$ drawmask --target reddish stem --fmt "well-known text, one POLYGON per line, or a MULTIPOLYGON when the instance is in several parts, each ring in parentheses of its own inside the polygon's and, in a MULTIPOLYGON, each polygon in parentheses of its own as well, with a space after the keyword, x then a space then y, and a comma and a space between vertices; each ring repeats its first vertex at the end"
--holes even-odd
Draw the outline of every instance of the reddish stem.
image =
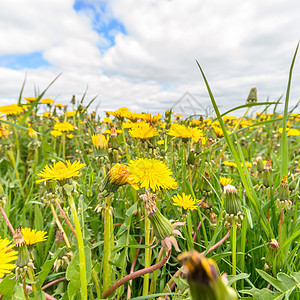
POLYGON ((66 280, 66 277, 62 277, 62 278, 57 279, 45 285, 40 289, 43 290, 44 290, 53 285, 62 281, 66 280))
MULTIPOLYGON (((138 248, 135 256, 130 270, 130 274, 132 274, 134 270, 135 265, 138 258, 138 255, 140 251, 140 248, 138 248)), ((131 294, 132 278, 129 282, 129 284, 127 292, 127 299, 130 299, 131 298, 131 294)), ((142 237, 140 237, 139 242, 140 245, 142 242, 142 237)))
POLYGON ((0 210, 2 215, 4 219, 12 234, 13 236, 15 232, 14 229, 11 224, 7 216, 6 215, 6 214, 2 207, 0 207, 0 210))
POLYGON ((106 291, 104 293, 102 297, 104 299, 105 299, 119 287, 124 284, 130 280, 134 279, 143 275, 153 272, 158 269, 162 267, 169 259, 171 254, 171 251, 169 251, 166 255, 161 261, 154 265, 147 268, 142 269, 128 275, 122 278, 114 284, 106 291))
POLYGON ((76 232, 76 231, 70 222, 63 210, 57 199, 55 199, 55 202, 58 208, 64 219, 72 231, 75 236, 76 237, 77 237, 76 232))

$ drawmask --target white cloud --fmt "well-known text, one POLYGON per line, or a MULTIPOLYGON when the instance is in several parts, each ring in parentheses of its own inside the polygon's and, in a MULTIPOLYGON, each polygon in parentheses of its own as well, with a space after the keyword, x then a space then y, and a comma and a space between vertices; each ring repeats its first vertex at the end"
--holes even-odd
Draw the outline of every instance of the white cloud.
MULTIPOLYGON (((196 96, 205 105, 210 102, 195 60, 199 61, 205 72, 217 101, 224 109, 243 103, 251 87, 257 85, 259 98, 262 102, 268 97, 273 101, 285 92, 292 55, 299 37, 300 20, 297 14, 300 4, 295 0, 240 1, 236 0, 221 1, 213 0, 198 1, 164 0, 145 0, 137 2, 132 0, 111 0, 104 13, 97 0, 86 0, 95 8, 84 11, 74 12, 73 1, 46 0, 42 1, 27 1, 15 0, 3 2, 0 13, 0 29, 0 37, 2 44, 0 55, 23 54, 41 51, 51 67, 28 70, 28 79, 25 91, 27 96, 32 94, 34 85, 39 86, 41 91, 58 73, 64 72, 47 94, 62 103, 68 102, 73 94, 80 97, 88 84, 88 99, 100 94, 95 104, 100 101, 100 109, 116 109, 122 105, 138 111, 151 111, 167 109, 187 91, 196 96), (106 51, 102 50, 110 46, 111 41, 105 38, 106 34, 98 34, 92 27, 108 23, 114 17, 125 26, 126 34, 117 33, 115 29, 110 29, 110 33, 115 35, 115 44, 106 51), (102 14, 100 19, 94 20, 95 14, 102 14)), ((25 72, 0 68, 1 89, 0 103, 4 104, 17 98, 25 72)), ((299 78, 299 64, 296 60, 291 97, 291 102, 295 103, 299 97, 300 91, 299 78)))

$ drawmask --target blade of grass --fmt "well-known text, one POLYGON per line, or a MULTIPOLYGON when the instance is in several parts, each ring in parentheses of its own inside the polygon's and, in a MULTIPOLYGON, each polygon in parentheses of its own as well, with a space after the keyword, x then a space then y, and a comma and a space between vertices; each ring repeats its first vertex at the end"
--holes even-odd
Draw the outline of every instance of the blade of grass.
POLYGON ((282 178, 288 174, 288 144, 286 128, 287 128, 288 111, 289 99, 291 83, 293 69, 298 50, 299 46, 299 42, 298 42, 293 58, 291 66, 289 72, 289 76, 286 94, 285 105, 284 109, 283 122, 283 129, 281 137, 281 162, 280 177, 282 178))

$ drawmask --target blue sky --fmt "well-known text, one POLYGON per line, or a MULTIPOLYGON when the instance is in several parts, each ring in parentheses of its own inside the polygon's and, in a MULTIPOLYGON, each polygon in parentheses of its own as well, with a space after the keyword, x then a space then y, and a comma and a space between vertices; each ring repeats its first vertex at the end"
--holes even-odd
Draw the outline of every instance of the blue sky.
MULTIPOLYGON (((203 112, 202 108, 210 105, 208 94, 195 61, 199 61, 209 81, 215 97, 222 110, 226 110, 244 102, 252 86, 257 86, 259 101, 276 100, 285 93, 290 65, 299 37, 300 20, 298 14, 300 3, 296 0, 257 0, 247 1, 229 0, 221 2, 217 0, 191 0, 187 1, 175 0, 145 0, 141 1, 121 0, 101 1, 97 0, 63 1, 54 0, 32 1, 15 0, 3 2, 0 13, 0 37, 2 44, 0 51, 0 105, 15 103, 25 77, 26 81, 24 96, 32 96, 37 87, 41 92, 60 73, 60 77, 48 91, 46 96, 54 98, 57 103, 68 103, 73 94, 79 99, 88 86, 87 100, 99 95, 93 106, 99 106, 100 111, 117 109, 125 105, 135 111, 161 112, 169 108, 188 91, 193 97, 183 99, 179 110, 203 112)), ((300 67, 297 59, 295 64, 291 97, 291 106, 298 101, 300 93, 300 67)))

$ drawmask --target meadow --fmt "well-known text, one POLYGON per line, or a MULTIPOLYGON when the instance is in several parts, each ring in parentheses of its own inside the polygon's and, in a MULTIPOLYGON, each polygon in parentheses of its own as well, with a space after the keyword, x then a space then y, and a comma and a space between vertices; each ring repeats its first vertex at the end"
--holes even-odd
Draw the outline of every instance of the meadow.
POLYGON ((300 117, 298 104, 293 107, 289 107, 289 95, 296 52, 291 67, 285 98, 262 102, 258 101, 256 88, 252 88, 247 99, 241 101, 241 105, 221 114, 200 65, 202 75, 215 111, 213 116, 195 115, 186 118, 168 109, 164 114, 136 113, 125 107, 112 111, 105 111, 106 117, 100 118, 97 112, 89 109, 94 100, 72 98, 67 106, 45 96, 49 87, 34 97, 23 96, 23 87, 15 104, 0 107, 0 221, 0 299, 209 299, 300 299, 300 259, 298 255, 300 236, 299 188, 300 168, 300 117), (246 110, 242 117, 234 116, 241 109, 246 110), (284 109, 280 112, 279 103, 284 103, 284 109))

